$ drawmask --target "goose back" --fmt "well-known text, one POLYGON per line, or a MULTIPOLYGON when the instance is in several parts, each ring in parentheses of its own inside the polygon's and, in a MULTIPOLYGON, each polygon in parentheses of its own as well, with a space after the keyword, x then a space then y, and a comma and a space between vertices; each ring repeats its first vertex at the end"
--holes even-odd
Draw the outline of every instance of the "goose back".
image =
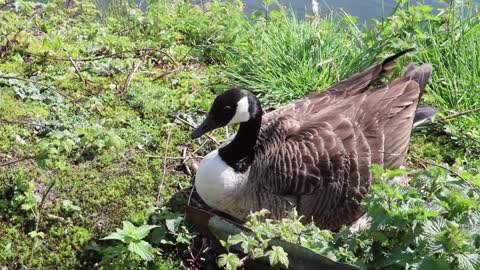
POLYGON ((255 159, 250 169, 249 182, 254 199, 248 203, 251 210, 266 208, 271 209, 273 217, 281 217, 289 208, 296 207, 300 214, 312 218, 319 227, 333 230, 344 224, 349 224, 363 214, 363 210, 359 207, 361 199, 367 193, 372 181, 370 166, 374 163, 389 169, 398 168, 404 160, 408 147, 413 121, 420 96, 431 73, 431 66, 423 65, 418 69, 409 69, 404 76, 393 80, 385 85, 372 89, 371 84, 390 72, 394 66, 393 57, 327 89, 264 115, 262 119, 262 126, 255 148, 255 159))

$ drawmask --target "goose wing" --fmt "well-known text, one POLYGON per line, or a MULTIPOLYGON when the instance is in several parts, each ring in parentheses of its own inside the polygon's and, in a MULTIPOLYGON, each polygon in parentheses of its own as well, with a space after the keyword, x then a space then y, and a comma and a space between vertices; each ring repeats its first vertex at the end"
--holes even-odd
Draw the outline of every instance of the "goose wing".
MULTIPOLYGON (((381 63, 373 65, 362 72, 355 74, 349 78, 338 82, 323 91, 311 94, 296 103, 300 103, 307 99, 309 105, 308 107, 309 111, 304 111, 304 113, 314 113, 327 106, 330 106, 338 101, 342 101, 347 98, 367 91, 373 83, 386 76, 397 66, 396 59, 401 56, 413 50, 414 49, 408 49, 384 59, 381 63)), ((275 119, 282 115, 284 115, 293 109, 293 104, 289 104, 269 112, 264 116, 263 123, 267 122, 271 119, 275 119)), ((405 69, 406 74, 415 72, 413 64, 409 64, 405 69)))
POLYGON ((424 72, 411 72, 405 76, 393 80, 389 84, 373 90, 364 89, 369 83, 357 83, 362 86, 348 88, 347 82, 340 82, 352 92, 343 94, 331 87, 331 94, 314 95, 284 107, 265 116, 259 140, 256 159, 254 163, 251 177, 259 185, 270 192, 280 195, 300 195, 311 194, 321 190, 330 190, 329 194, 338 199, 353 198, 359 199, 366 193, 371 180, 369 168, 372 163, 380 164, 386 168, 397 168, 403 161, 407 150, 414 117, 420 94, 431 71, 431 66, 422 66, 424 72))

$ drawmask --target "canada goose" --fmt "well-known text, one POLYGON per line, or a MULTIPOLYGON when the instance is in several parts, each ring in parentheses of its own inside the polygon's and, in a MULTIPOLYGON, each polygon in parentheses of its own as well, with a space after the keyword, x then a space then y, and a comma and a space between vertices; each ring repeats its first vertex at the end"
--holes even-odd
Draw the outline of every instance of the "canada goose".
MULTIPOLYGON (((240 123, 240 127, 234 139, 226 145, 208 154, 200 163, 195 180, 196 190, 207 205, 243 221, 250 212, 265 208, 270 210, 272 218, 281 218, 294 207, 308 221, 312 220, 321 228, 334 230, 345 224, 350 224, 363 214, 360 203, 372 183, 370 166, 375 163, 389 169, 398 168, 403 162, 406 155, 418 103, 432 70, 431 65, 425 63, 415 70, 412 63, 406 67, 404 75, 378 87, 371 88, 372 83, 386 75, 396 66, 395 59, 409 51, 403 51, 343 81, 338 82, 322 92, 312 94, 302 99, 264 114, 259 101, 255 95, 248 91, 240 89, 230 89, 217 96, 205 120, 192 134, 192 138, 197 138, 208 131, 231 124, 240 123)), ((437 111, 429 106, 415 121, 420 122, 432 117, 437 111)))

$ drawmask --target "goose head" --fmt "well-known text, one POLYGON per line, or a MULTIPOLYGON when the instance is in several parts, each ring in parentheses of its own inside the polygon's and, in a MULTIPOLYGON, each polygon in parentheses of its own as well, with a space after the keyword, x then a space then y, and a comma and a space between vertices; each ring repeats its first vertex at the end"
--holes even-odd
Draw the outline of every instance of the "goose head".
POLYGON ((248 122, 252 120, 256 120, 261 119, 262 110, 259 101, 255 95, 248 91, 242 89, 234 88, 221 93, 216 97, 206 118, 197 129, 193 131, 191 135, 193 139, 197 138, 208 132, 231 124, 248 122))

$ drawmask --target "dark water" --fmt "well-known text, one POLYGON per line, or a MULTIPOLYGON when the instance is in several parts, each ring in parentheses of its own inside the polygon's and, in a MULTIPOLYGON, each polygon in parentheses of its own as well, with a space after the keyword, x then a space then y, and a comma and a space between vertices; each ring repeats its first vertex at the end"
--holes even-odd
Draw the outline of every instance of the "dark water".
MULTIPOLYGON (((330 10, 344 10, 345 12, 358 18, 358 23, 363 24, 372 22, 372 19, 380 19, 389 15, 394 10, 397 5, 397 0, 316 0, 318 3, 320 17, 323 14, 328 14, 330 10)), ((312 14, 312 0, 277 0, 282 5, 293 11, 298 18, 302 18, 306 15, 312 14)), ((245 5, 245 12, 248 14, 256 10, 264 10, 262 0, 241 0, 245 5)), ((447 3, 437 0, 409 0, 410 4, 421 3, 432 6, 434 8, 446 7, 447 3)), ((195 4, 204 5, 209 0, 190 0, 195 4)), ((145 0, 135 0, 142 8, 146 8, 145 0)), ((472 0, 478 8, 480 5, 480 0, 472 0)), ((100 2, 103 1, 108 4, 110 2, 116 0, 96 0, 100 2)), ((232 0, 224 0, 227 1, 234 1, 232 0)))
MULTIPOLYGON (((370 21, 374 18, 379 19, 390 14, 398 3, 394 0, 318 0, 320 17, 324 13, 328 13, 329 9, 341 9, 351 15, 358 17, 360 23, 370 21)), ((312 0, 279 0, 279 3, 284 6, 293 10, 298 17, 304 17, 305 14, 312 14, 312 0)), ((246 6, 246 11, 250 12, 254 10, 260 10, 263 8, 262 4, 262 0, 242 0, 246 6)), ((427 4, 433 7, 443 7, 447 5, 437 0, 414 0, 410 3, 422 2, 421 3, 427 4)))

